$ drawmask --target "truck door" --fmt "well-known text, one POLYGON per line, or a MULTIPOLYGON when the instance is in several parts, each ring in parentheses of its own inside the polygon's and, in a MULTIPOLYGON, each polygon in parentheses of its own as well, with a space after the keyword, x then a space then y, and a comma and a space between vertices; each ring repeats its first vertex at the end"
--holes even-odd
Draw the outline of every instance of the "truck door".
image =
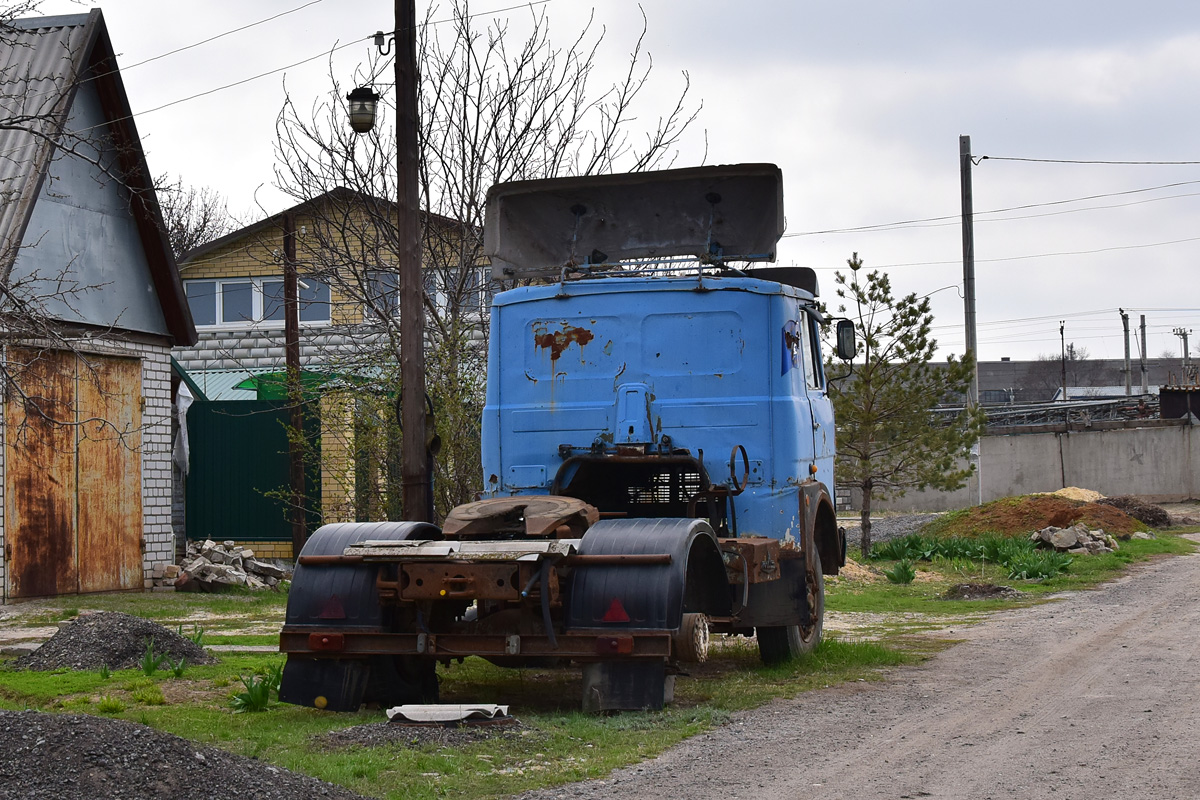
POLYGON ((819 331, 816 320, 810 313, 800 310, 805 382, 812 418, 813 454, 818 468, 817 479, 825 484, 832 495, 834 489, 833 483, 835 447, 835 432, 832 402, 828 396, 821 351, 819 331))

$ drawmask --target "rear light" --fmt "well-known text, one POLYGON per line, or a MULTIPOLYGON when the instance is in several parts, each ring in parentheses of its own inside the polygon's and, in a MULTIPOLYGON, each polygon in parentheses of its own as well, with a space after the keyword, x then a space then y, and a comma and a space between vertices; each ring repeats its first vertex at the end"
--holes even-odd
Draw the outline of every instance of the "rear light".
POLYGON ((337 633, 313 633, 308 636, 308 645, 310 650, 325 651, 340 651, 344 649, 344 638, 343 634, 337 633))

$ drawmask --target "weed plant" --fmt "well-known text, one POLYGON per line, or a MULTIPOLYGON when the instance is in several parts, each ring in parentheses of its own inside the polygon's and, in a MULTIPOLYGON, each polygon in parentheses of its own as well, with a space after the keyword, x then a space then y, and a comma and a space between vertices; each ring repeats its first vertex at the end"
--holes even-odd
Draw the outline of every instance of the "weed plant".
POLYGON ((97 710, 103 714, 118 714, 123 712, 127 706, 120 700, 107 695, 100 697, 97 703, 97 710))
POLYGON ((167 654, 156 654, 154 650, 154 642, 152 638, 146 637, 146 649, 139 663, 139 665, 143 673, 148 676, 153 676, 162 664, 167 658, 167 654))
MULTIPOLYGON (((1004 568, 1011 579, 1042 579, 1051 578, 1067 570, 1072 561, 1071 557, 1061 553, 1037 549, 1033 542, 1023 537, 1008 537, 988 533, 977 538, 952 537, 943 539, 921 534, 913 534, 882 543, 873 548, 870 558, 874 560, 895 560, 902 563, 943 559, 959 562, 966 560, 996 564, 1004 568)), ((910 581, 894 580, 889 570, 884 572, 892 583, 906 583, 910 581)), ((903 576, 905 570, 900 570, 896 575, 903 576)))
POLYGON ((130 698, 137 703, 144 705, 165 705, 166 701, 165 697, 160 687, 156 685, 139 687, 130 693, 130 698))
POLYGON ((916 572, 913 562, 907 559, 901 559, 891 570, 884 570, 884 574, 888 581, 894 584, 907 584, 912 582, 915 578, 916 572))
POLYGON ((246 690, 233 695, 231 703, 236 713, 265 711, 269 705, 270 701, 272 688, 269 678, 256 676, 242 676, 241 681, 246 690))
POLYGON ((173 677, 178 679, 183 677, 186 666, 186 658, 181 657, 178 662, 174 663, 167 662, 171 665, 169 667, 173 677))

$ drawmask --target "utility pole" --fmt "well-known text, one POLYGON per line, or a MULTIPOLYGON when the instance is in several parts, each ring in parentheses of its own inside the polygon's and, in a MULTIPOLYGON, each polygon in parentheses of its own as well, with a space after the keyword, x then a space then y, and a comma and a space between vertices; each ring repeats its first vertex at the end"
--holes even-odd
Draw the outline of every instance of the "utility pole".
POLYGON ((1124 335, 1124 360, 1125 396, 1131 396, 1132 392, 1131 358, 1130 341, 1129 315, 1122 309, 1118 309, 1122 320, 1124 335))
POLYGON ((304 415, 300 357, 298 283, 296 259, 296 229, 294 216, 289 212, 283 215, 284 295, 286 390, 289 412, 289 435, 288 440, 289 462, 290 503, 293 557, 298 558, 307 538, 306 523, 306 500, 304 467, 303 426, 304 415))
POLYGON ((1183 365, 1183 380, 1187 382, 1190 371, 1189 336, 1190 330, 1180 327, 1173 329, 1173 334, 1182 339, 1183 357, 1182 361, 1183 365))
POLYGON ((1143 313, 1140 317, 1140 337, 1141 351, 1140 356, 1141 378, 1141 392, 1143 396, 1149 393, 1148 383, 1147 356, 1147 352, 1146 317, 1143 313))
POLYGON ((434 512, 430 505, 431 485, 426 436, 423 283, 421 273, 421 252, 418 189, 418 131, 415 0, 395 0, 395 79, 397 94, 397 155, 398 189, 397 220, 401 356, 402 498, 404 515, 408 520, 432 522, 434 512))
POLYGON ((972 165, 970 135, 960 135, 960 164, 964 289, 966 340, 966 350, 974 358, 974 366, 968 398, 968 403, 973 406, 977 403, 979 396, 979 378, 975 289, 973 220, 972 165))
POLYGON ((1060 321, 1061 366, 1062 394, 1063 403, 1067 401, 1067 382, 1066 359, 1065 332, 1065 321, 1060 321))

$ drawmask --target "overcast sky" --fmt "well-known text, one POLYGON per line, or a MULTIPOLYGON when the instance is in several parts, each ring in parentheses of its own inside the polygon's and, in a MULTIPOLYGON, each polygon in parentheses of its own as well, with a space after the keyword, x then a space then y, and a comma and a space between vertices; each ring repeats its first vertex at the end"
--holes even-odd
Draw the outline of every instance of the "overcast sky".
MULTIPOLYGON (((885 269, 898 293, 932 294, 939 342, 946 354, 964 351, 960 213, 959 134, 970 134, 974 156, 990 156, 973 167, 980 352, 983 360, 1059 353, 1059 320, 1065 321, 1067 338, 1099 357, 1121 358, 1123 343, 1118 307, 1147 317, 1150 356, 1182 352, 1176 327, 1200 329, 1200 165, 1104 165, 1001 160, 1200 162, 1200 4, 1193 1, 1044 0, 997 3, 903 0, 742 0, 641 0, 650 27, 645 44, 654 58, 654 99, 642 109, 648 118, 681 90, 684 70, 703 109, 675 164, 773 162, 784 170, 787 231, 778 262, 816 268, 828 301, 835 272, 856 251, 869 268, 885 269)), ((258 219, 287 205, 272 185, 274 123, 287 85, 302 108, 329 91, 330 49, 349 44, 335 55, 332 68, 349 84, 355 65, 368 57, 372 31, 392 28, 392 4, 383 0, 212 0, 188 4, 145 0, 110 0, 102 5, 152 171, 222 192, 234 212, 258 219), (287 15, 143 65, 137 63, 279 14, 287 15), (275 74, 194 97, 275 69, 275 74)), ((619 69, 636 39, 642 20, 635 0, 607 0, 594 6, 596 24, 605 28, 605 61, 619 69)), ((557 41, 568 45, 594 7, 574 0, 542 3, 557 41)), ((89 4, 47 0, 43 13, 78 13, 89 4)), ((513 0, 475 0, 472 14, 515 5, 513 0)), ((531 11, 504 11, 520 27, 531 11)))

